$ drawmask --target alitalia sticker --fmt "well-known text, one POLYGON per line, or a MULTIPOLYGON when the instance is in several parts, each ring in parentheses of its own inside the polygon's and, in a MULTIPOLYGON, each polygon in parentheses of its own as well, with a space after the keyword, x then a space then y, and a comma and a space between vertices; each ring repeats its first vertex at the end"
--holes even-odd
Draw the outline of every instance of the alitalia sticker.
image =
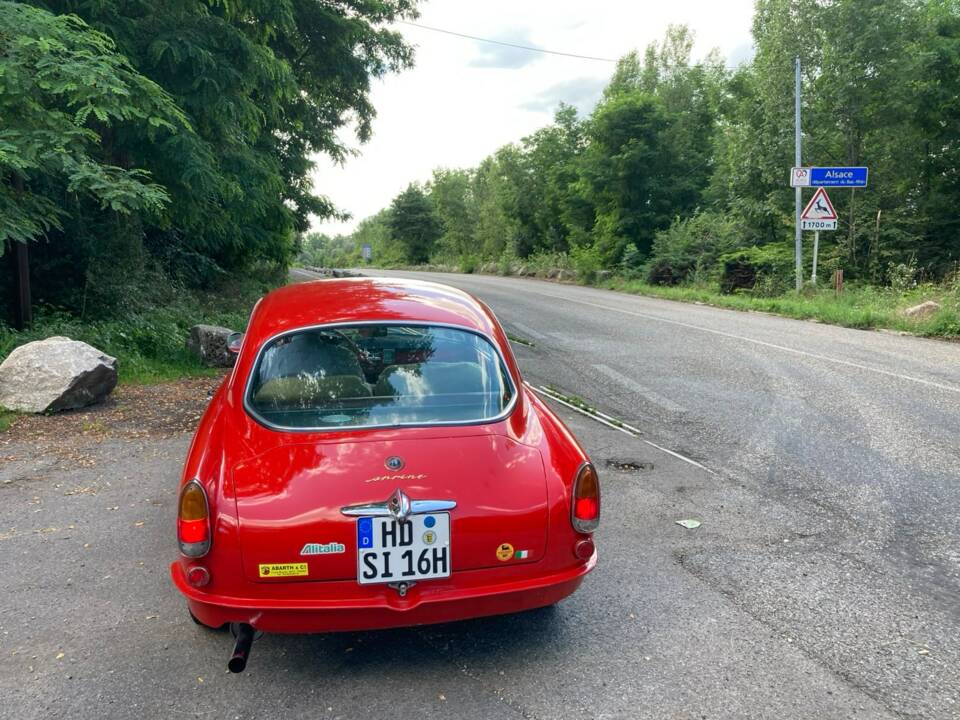
POLYGON ((261 578, 270 577, 294 577, 307 576, 309 572, 307 563, 281 563, 279 564, 259 564, 259 575, 261 578))
POLYGON ((300 552, 300 556, 306 556, 332 554, 338 554, 346 552, 346 548, 344 544, 336 542, 331 542, 326 544, 316 543, 308 543, 304 545, 300 552))

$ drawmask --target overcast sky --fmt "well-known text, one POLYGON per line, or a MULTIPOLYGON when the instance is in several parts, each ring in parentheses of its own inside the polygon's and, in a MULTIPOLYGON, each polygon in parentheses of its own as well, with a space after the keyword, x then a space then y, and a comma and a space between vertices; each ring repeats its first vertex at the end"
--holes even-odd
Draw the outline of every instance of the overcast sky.
MULTIPOLYGON (((561 100, 589 113, 615 68, 613 63, 556 56, 484 43, 405 25, 396 26, 416 49, 415 68, 373 83, 372 100, 378 114, 374 124, 374 138, 361 147, 349 131, 341 135, 362 153, 341 167, 320 156, 314 173, 315 189, 353 216, 348 222, 315 222, 313 229, 330 234, 350 232, 359 221, 386 206, 410 181, 427 181, 435 167, 471 167, 503 145, 517 140, 548 123, 561 100)), ((716 46, 733 65, 750 57, 753 0, 672 0, 665 2, 614 0, 563 2, 556 0, 431 0, 421 5, 421 16, 416 23, 460 33, 563 52, 613 59, 661 38, 669 24, 688 24, 696 34, 695 58, 700 58, 716 46)))

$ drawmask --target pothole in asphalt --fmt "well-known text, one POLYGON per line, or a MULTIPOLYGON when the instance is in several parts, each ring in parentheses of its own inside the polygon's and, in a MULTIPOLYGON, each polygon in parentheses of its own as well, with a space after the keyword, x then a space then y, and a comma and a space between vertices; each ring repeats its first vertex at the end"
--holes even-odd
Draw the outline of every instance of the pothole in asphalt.
POLYGON ((649 471, 654 469, 654 464, 650 462, 629 459, 609 458, 605 460, 606 467, 617 471, 630 472, 649 471))

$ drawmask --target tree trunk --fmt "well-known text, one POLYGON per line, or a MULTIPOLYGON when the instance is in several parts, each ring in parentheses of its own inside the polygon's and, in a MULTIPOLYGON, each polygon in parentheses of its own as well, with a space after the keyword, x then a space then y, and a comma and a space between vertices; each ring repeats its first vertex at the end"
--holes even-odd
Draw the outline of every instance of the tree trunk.
MULTIPOLYGON (((14 321, 16 329, 24 331, 32 322, 31 292, 30 287, 28 246, 26 242, 11 241, 16 290, 16 295, 14 305, 14 321)), ((19 193, 23 192, 23 178, 16 171, 13 176, 15 190, 19 193)))

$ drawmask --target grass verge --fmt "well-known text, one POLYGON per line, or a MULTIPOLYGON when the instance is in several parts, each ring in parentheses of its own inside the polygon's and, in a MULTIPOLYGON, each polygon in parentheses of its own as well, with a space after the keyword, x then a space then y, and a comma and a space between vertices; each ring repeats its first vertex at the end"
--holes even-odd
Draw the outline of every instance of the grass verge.
POLYGON ((903 293, 896 293, 888 288, 862 287, 850 287, 839 297, 831 290, 818 290, 810 289, 799 295, 790 294, 772 297, 762 297, 746 294, 725 295, 708 288, 689 286, 667 286, 651 285, 641 281, 613 278, 600 284, 601 287, 624 292, 686 302, 698 302, 714 306, 744 311, 759 311, 797 319, 813 320, 852 328, 869 329, 887 329, 907 332, 923 336, 953 339, 960 338, 960 290, 941 286, 925 285, 903 293), (927 318, 919 319, 904 316, 903 310, 927 300, 934 300, 941 304, 941 308, 927 318))
POLYGON ((6 431, 20 415, 19 413, 0 408, 0 433, 6 431))

